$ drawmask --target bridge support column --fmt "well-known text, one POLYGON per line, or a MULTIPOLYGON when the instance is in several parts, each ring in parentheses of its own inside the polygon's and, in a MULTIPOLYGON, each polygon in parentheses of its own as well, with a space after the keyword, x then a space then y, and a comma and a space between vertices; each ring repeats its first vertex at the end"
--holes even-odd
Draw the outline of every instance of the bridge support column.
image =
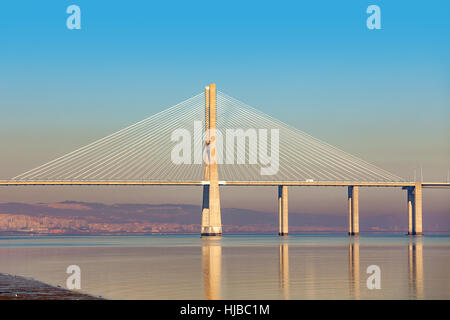
POLYGON ((279 222, 279 236, 287 236, 288 234, 288 187, 286 186, 278 186, 278 200, 279 222))
POLYGON ((349 230, 348 233, 350 236, 354 236, 359 235, 359 187, 357 186, 349 186, 348 189, 348 205, 349 211, 348 222, 348 226, 349 230))
POLYGON ((202 212, 202 216, 201 235, 205 234, 203 232, 208 230, 207 229, 210 224, 209 203, 209 185, 204 185, 203 188, 203 193, 202 212))
POLYGON ((423 235, 422 226, 422 185, 420 182, 415 185, 412 193, 413 195, 413 221, 412 225, 413 227, 412 231, 412 235, 423 235))
POLYGON ((218 179, 218 168, 216 156, 216 84, 211 84, 210 86, 205 88, 205 128, 208 135, 206 143, 208 150, 208 163, 205 163, 204 180, 209 181, 209 185, 205 185, 203 191, 202 219, 201 236, 222 236, 220 197, 218 179))
POLYGON ((408 235, 419 235, 417 236, 423 235, 422 224, 422 185, 419 181, 414 186, 402 187, 407 190, 407 197, 408 219, 408 235))
POLYGON ((407 192, 407 198, 408 218, 408 235, 413 235, 413 223, 414 203, 414 199, 413 192, 414 188, 412 187, 408 187, 406 188, 407 192))

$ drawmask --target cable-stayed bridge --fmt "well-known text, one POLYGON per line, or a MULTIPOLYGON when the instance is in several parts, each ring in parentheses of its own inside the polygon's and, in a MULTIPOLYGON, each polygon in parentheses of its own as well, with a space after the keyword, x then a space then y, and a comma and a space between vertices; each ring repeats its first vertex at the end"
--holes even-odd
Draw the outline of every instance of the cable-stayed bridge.
POLYGON ((279 235, 288 235, 288 186, 348 186, 349 224, 349 235, 359 234, 359 187, 401 187, 407 190, 408 212, 408 233, 412 235, 422 235, 422 188, 450 187, 450 183, 433 183, 411 182, 313 137, 217 90, 215 84, 211 84, 201 93, 163 111, 67 154, 21 174, 9 180, 0 182, 4 186, 49 185, 195 185, 203 186, 202 234, 206 236, 217 236, 222 234, 219 185, 258 186, 278 186, 279 235))

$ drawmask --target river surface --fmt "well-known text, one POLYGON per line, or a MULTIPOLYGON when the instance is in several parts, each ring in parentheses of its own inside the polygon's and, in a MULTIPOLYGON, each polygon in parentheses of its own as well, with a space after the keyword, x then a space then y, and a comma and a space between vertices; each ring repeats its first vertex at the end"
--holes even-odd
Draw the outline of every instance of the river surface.
POLYGON ((285 239, 274 235, 226 235, 220 239, 203 239, 196 235, 150 235, 146 236, 74 236, 0 237, 0 272, 31 277, 50 284, 65 287, 69 275, 66 271, 69 265, 80 266, 81 292, 112 299, 450 299, 450 235, 427 235, 423 237, 410 237, 402 235, 364 235, 354 238, 343 235, 291 235, 285 239), (380 289, 368 289, 368 278, 370 287, 379 285, 380 289))

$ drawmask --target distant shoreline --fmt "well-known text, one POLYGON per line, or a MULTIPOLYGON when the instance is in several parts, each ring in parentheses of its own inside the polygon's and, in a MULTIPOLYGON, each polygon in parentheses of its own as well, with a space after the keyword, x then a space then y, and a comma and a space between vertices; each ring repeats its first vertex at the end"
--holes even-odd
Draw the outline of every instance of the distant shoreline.
POLYGON ((21 276, 0 273, 0 300, 102 300, 105 298, 97 297, 83 293, 69 290, 61 287, 56 287, 34 279, 21 276))
MULTIPOLYGON (((113 204, 86 202, 65 201, 54 203, 0 203, 0 235, 123 235, 178 234, 200 234, 201 224, 200 218, 201 206, 182 204, 135 204, 131 203, 113 204)), ((223 234, 278 234, 278 215, 273 211, 263 211, 234 208, 222 208, 222 220, 223 234)), ((342 211, 338 213, 297 213, 291 210, 289 217, 289 230, 290 234, 305 233, 339 233, 348 234, 348 216, 342 211)), ((363 233, 407 233, 407 220, 405 220, 405 212, 396 212, 387 214, 365 214, 359 229, 363 233)), ((429 213, 423 228, 427 235, 433 232, 450 232, 450 218, 446 212, 429 213)))

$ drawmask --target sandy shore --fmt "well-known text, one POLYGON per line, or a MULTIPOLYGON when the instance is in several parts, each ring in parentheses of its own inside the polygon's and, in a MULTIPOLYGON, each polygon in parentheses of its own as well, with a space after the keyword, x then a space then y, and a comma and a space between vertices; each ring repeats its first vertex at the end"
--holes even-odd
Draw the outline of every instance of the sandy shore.
POLYGON ((36 280, 24 277, 0 273, 0 300, 98 300, 103 298, 68 290, 60 287, 55 287, 36 280))

